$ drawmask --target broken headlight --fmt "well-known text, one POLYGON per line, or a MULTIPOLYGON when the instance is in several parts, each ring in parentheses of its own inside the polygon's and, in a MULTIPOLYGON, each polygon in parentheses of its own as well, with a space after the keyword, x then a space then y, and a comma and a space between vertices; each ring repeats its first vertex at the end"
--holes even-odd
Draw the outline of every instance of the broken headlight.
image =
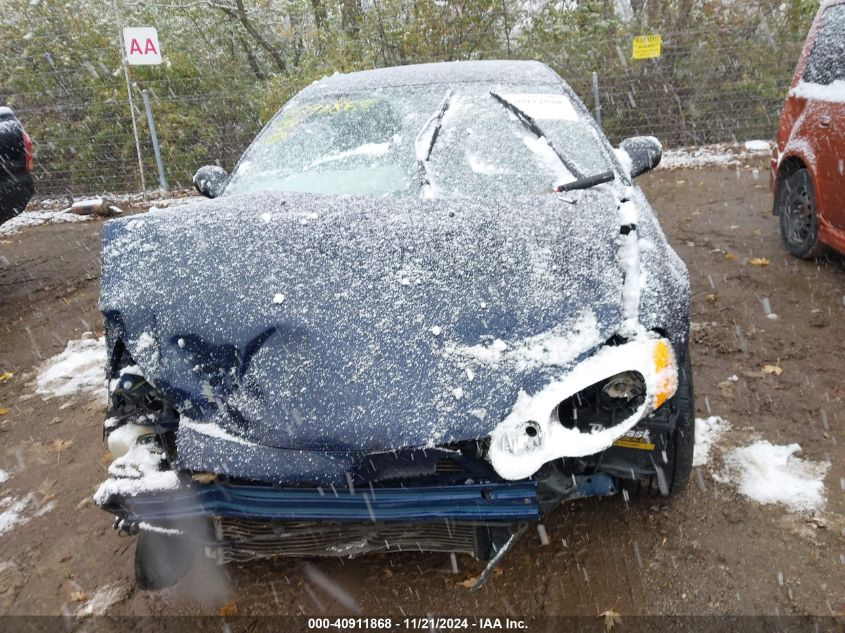
POLYGON ((577 429, 583 433, 589 433, 613 427, 631 417, 642 405, 645 400, 646 386, 642 375, 635 371, 626 371, 591 385, 560 402, 556 408, 553 417, 567 429, 577 429))

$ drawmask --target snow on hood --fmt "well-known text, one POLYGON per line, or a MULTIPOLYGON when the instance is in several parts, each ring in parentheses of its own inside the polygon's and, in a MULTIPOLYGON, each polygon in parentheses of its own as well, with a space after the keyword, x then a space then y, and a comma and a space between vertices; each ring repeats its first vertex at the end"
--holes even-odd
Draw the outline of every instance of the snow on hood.
POLYGON ((581 192, 498 201, 432 200, 314 196, 299 194, 255 194, 204 201, 105 224, 101 308, 114 335, 121 338, 146 376, 196 425, 210 423, 245 441, 282 448, 390 450, 486 436, 512 409, 520 391, 536 392, 616 332, 623 322, 623 278, 619 256, 618 196, 612 187, 604 186, 581 192))

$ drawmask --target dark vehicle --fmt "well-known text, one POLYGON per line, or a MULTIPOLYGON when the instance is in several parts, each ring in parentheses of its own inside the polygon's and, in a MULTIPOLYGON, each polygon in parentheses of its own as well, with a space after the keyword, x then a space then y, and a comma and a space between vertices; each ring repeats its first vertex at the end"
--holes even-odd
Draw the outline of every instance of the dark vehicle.
POLYGON ((691 471, 694 423, 688 338, 689 288, 686 268, 670 247, 633 177, 657 165, 662 148, 651 136, 628 139, 615 151, 570 88, 547 66, 534 62, 460 62, 394 68, 328 77, 294 96, 258 135, 230 176, 215 166, 200 169, 194 183, 210 199, 105 224, 100 308, 105 320, 112 402, 104 430, 115 459, 94 499, 124 532, 139 533, 135 571, 140 587, 153 588, 176 582, 196 550, 220 563, 276 556, 348 556, 377 551, 462 552, 491 561, 479 584, 530 523, 568 499, 627 491, 669 495, 683 488, 691 471))
POLYGON ((0 225, 23 211, 34 193, 32 174, 33 160, 31 140, 10 108, 0 105, 0 225))
POLYGON ((845 0, 823 3, 811 28, 798 64, 781 114, 776 146, 771 160, 774 213, 779 216, 782 239, 790 253, 796 257, 808 259, 823 255, 828 246, 845 253, 845 104, 845 0))

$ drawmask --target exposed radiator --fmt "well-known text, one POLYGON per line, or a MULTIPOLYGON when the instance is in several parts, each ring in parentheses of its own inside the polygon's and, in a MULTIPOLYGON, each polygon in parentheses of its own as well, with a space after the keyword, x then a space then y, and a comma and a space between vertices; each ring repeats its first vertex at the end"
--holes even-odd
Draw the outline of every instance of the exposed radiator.
POLYGON ((208 554, 220 564, 283 556, 351 556, 371 552, 426 551, 476 554, 476 524, 447 521, 437 521, 414 523, 359 523, 265 522, 215 517, 214 524, 216 545, 208 548, 208 554))

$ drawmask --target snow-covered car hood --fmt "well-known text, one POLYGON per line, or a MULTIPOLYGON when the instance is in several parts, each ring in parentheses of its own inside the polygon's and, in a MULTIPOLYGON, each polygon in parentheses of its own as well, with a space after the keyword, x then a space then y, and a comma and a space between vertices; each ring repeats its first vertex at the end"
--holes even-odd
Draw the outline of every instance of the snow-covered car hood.
POLYGON ((430 446, 488 435, 513 407, 520 391, 535 392, 616 333, 623 321, 623 276, 618 257, 618 197, 614 188, 605 185, 586 191, 499 201, 421 200, 395 197, 359 198, 289 194, 254 194, 193 203, 105 224, 101 303, 112 345, 119 337, 147 379, 169 399, 193 428, 206 424, 208 435, 231 436, 272 447, 320 450, 386 450, 410 446, 430 446))

